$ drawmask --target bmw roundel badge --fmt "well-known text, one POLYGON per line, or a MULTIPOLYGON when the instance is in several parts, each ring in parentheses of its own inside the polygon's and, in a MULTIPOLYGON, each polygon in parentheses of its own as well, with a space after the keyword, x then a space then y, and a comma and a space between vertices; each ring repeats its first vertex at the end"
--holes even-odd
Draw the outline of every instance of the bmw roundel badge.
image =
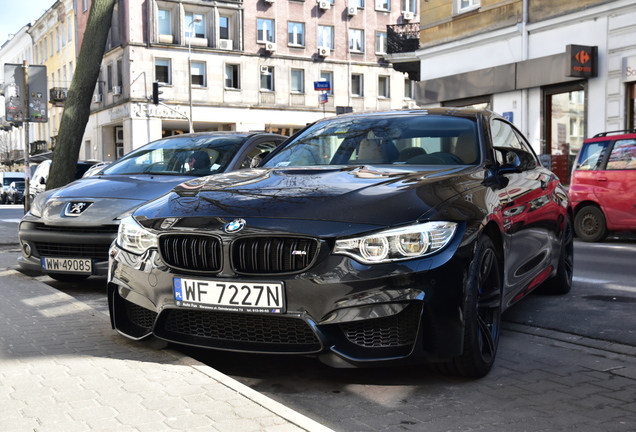
POLYGON ((243 229, 246 225, 246 221, 243 219, 236 219, 224 225, 224 231, 227 233, 234 233, 239 231, 243 229))

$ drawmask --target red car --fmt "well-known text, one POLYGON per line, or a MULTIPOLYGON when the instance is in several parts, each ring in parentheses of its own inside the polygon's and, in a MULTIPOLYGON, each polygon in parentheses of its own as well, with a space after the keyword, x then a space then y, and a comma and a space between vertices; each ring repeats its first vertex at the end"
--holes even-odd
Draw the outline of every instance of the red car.
POLYGON ((576 158, 570 184, 569 193, 575 216, 574 224, 575 232, 580 239, 587 242, 602 241, 610 231, 636 231, 636 129, 597 134, 593 138, 585 140, 576 158))

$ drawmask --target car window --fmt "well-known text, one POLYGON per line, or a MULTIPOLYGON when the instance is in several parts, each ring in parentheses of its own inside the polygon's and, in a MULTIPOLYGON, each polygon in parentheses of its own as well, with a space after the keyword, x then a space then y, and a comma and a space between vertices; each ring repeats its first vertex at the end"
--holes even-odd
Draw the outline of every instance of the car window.
POLYGON ((584 144, 580 151, 577 164, 575 170, 599 170, 607 148, 611 141, 601 141, 599 142, 592 142, 584 144))
POLYGON ((469 165, 479 163, 480 153, 476 122, 472 119, 457 117, 446 117, 431 115, 414 115, 412 116, 372 116, 353 120, 347 117, 327 123, 320 123, 308 128, 265 162, 265 166, 272 167, 329 165, 399 164, 404 165, 469 165))
POLYGON ((185 136, 156 141, 128 154, 104 169, 104 174, 108 175, 117 174, 138 174, 189 175, 202 176, 224 171, 227 166, 242 146, 246 138, 234 136, 218 136, 214 137, 208 136, 185 136))
MULTIPOLYGON (((491 125, 491 130, 493 145, 494 148, 512 149, 518 155, 521 162, 521 170, 529 170, 534 169, 539 165, 539 161, 529 145, 511 125, 498 119, 494 119, 491 125)), ((499 163, 504 163, 499 152, 495 155, 499 163)))
POLYGON ((280 142, 268 141, 258 144, 248 151, 241 162, 240 168, 246 168, 253 167, 257 166, 262 159, 273 150, 277 147, 280 142))
POLYGON ((628 140, 617 140, 609 156, 607 167, 608 170, 636 170, 636 140, 630 139, 628 140))

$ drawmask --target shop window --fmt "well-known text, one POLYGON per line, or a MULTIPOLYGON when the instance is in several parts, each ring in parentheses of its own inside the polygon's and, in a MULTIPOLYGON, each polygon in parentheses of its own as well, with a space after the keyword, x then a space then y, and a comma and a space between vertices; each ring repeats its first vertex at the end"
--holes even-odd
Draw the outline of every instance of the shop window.
POLYGON ((636 129, 636 83, 629 83, 627 89, 627 111, 628 115, 627 120, 627 127, 630 129, 636 129))

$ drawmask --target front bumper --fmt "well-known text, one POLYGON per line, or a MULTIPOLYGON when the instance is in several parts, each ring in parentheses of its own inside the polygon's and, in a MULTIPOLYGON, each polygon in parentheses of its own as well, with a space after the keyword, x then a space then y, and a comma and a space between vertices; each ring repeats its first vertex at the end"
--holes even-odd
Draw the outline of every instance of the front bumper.
MULTIPOLYGON (((142 257, 126 252, 113 243, 109 273, 108 296, 112 326, 128 338, 139 339, 152 335, 170 342, 214 349, 247 352, 316 355, 332 365, 362 366, 377 363, 441 361, 461 354, 463 345, 463 288, 472 248, 470 244, 459 246, 460 235, 445 250, 434 256, 406 262, 369 266, 362 265, 347 257, 331 255, 304 274, 270 278, 284 283, 287 301, 284 313, 250 313, 195 309, 182 306, 175 301, 172 289, 174 277, 183 275, 166 266, 157 251, 149 251, 142 257)), ((251 280, 244 276, 231 278, 236 282, 251 280)))
POLYGON ((118 225, 92 227, 66 225, 62 226, 47 225, 39 221, 31 220, 26 217, 19 225, 19 238, 23 254, 17 259, 20 267, 26 270, 47 273, 55 273, 42 270, 41 257, 60 258, 88 258, 92 260, 93 275, 105 275, 108 271, 108 249, 116 237, 118 225))

